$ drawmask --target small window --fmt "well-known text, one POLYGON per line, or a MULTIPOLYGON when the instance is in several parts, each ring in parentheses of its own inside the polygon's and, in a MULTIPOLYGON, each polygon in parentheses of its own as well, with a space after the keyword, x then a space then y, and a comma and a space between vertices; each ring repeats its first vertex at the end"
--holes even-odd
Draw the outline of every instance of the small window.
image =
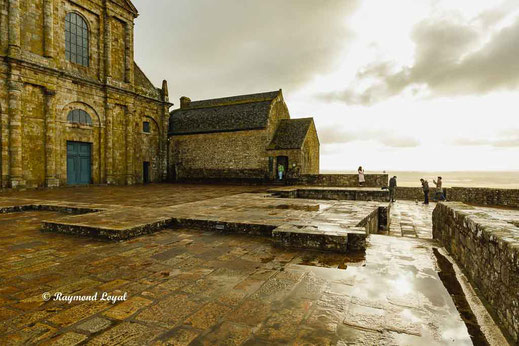
POLYGON ((76 109, 71 111, 70 111, 67 117, 67 121, 70 123, 75 124, 92 125, 92 121, 91 118, 88 113, 87 114, 84 110, 76 109))
POLYGON ((65 24, 65 54, 67 60, 80 65, 88 67, 89 65, 89 33, 86 21, 78 13, 71 12, 66 15, 65 24))
POLYGON ((150 122, 146 121, 144 122, 143 123, 143 131, 144 133, 148 133, 152 132, 150 130, 150 122))

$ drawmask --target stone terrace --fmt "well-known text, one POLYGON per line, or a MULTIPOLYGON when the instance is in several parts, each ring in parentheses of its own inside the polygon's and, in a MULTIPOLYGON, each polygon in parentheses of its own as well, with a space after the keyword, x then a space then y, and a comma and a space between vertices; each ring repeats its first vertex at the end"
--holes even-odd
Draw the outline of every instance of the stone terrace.
MULTIPOLYGON (((40 210, 67 211, 77 215, 65 216, 61 215, 44 220, 42 230, 47 231, 92 236, 116 240, 127 239, 159 230, 167 227, 180 226, 254 234, 261 234, 272 238, 281 245, 343 252, 365 248, 367 234, 377 232, 380 225, 386 228, 388 203, 338 201, 296 200, 276 198, 264 193, 243 193, 231 196, 219 197, 173 205, 166 205, 172 202, 165 198, 161 206, 146 204, 146 197, 142 196, 142 205, 117 205, 109 198, 110 204, 94 199, 95 204, 78 201, 47 200, 48 196, 33 196, 25 199, 9 197, 0 199, 0 211, 5 212, 20 210, 40 210), (385 214, 383 220, 379 220, 379 207, 385 214)), ((165 190, 172 185, 162 185, 165 190)))
MULTIPOLYGON (((39 231, 42 220, 69 216, 53 211, 28 211, 0 215, 0 344, 62 343, 67 344, 87 343, 93 345, 121 343, 166 345, 198 344, 213 345, 224 341, 230 344, 355 344, 375 345, 451 343, 471 345, 472 341, 449 292, 438 274, 435 245, 430 239, 431 228, 421 222, 415 226, 417 237, 409 238, 400 230, 390 229, 389 233, 397 236, 371 235, 367 251, 348 255, 276 248, 267 238, 240 234, 226 234, 189 229, 165 229, 150 235, 119 242, 108 242, 95 239, 39 231), (90 296, 95 293, 127 294, 128 301, 115 303, 42 301, 43 292, 90 296)), ((10 193, 11 202, 19 198, 69 203, 94 203, 101 208, 112 205, 131 206, 160 206, 186 203, 245 192, 261 192, 256 187, 151 185, 142 187, 96 187, 10 193)), ((393 215, 403 221, 406 215, 430 215, 432 208, 399 201, 393 215)))

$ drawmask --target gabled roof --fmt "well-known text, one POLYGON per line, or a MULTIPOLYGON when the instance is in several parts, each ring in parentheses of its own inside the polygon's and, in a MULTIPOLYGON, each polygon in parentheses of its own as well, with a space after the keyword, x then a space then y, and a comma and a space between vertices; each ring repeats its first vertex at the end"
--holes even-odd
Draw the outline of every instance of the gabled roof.
POLYGON ((313 122, 313 118, 300 118, 298 119, 285 119, 281 120, 271 142, 266 149, 270 150, 293 149, 298 149, 302 148, 305 139, 310 127, 313 122))
POLYGON ((136 63, 134 61, 134 79, 136 86, 146 89, 150 89, 154 90, 156 89, 152 82, 149 79, 136 63))
POLYGON ((175 135, 205 133, 248 130, 265 128, 268 122, 272 101, 281 94, 281 91, 270 92, 198 101, 191 102, 188 106, 172 111, 169 122, 169 135, 175 135))
POLYGON ((138 11, 137 9, 130 0, 110 0, 113 2, 129 11, 136 17, 138 16, 138 11))

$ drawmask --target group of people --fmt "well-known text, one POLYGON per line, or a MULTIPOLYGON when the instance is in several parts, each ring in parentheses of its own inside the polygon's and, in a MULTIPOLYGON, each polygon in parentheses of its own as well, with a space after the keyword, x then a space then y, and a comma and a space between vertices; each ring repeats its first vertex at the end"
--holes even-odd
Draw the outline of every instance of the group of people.
MULTIPOLYGON (((446 200, 442 187, 442 177, 438 175, 437 180, 432 179, 436 187, 434 199, 437 201, 442 201, 446 200)), ((397 185, 397 176, 390 177, 388 189, 390 196, 390 201, 395 203, 395 197, 397 185)), ((420 180, 424 196, 424 200, 423 204, 429 204, 429 182, 425 179, 421 178, 420 180)), ((365 184, 365 178, 363 166, 359 166, 358 171, 358 175, 359 185, 362 186, 365 184)))
MULTIPOLYGON (((442 187, 442 177, 438 175, 437 180, 434 180, 433 178, 433 182, 436 186, 435 197, 434 197, 436 201, 442 201, 446 200, 442 187)), ((422 189, 424 194, 424 204, 429 204, 429 186, 428 181, 422 178, 423 179, 420 179, 422 185, 422 189)))

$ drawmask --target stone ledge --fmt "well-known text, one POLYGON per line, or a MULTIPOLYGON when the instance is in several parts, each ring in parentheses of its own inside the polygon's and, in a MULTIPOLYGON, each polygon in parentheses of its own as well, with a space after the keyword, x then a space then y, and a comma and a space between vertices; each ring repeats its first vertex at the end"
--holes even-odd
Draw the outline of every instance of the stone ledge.
POLYGON ((519 228, 516 223, 519 219, 519 211, 502 209, 488 208, 470 206, 459 202, 444 202, 438 204, 433 212, 433 237, 442 244, 463 269, 470 281, 479 291, 491 310, 498 319, 503 329, 514 343, 519 343, 519 228))

